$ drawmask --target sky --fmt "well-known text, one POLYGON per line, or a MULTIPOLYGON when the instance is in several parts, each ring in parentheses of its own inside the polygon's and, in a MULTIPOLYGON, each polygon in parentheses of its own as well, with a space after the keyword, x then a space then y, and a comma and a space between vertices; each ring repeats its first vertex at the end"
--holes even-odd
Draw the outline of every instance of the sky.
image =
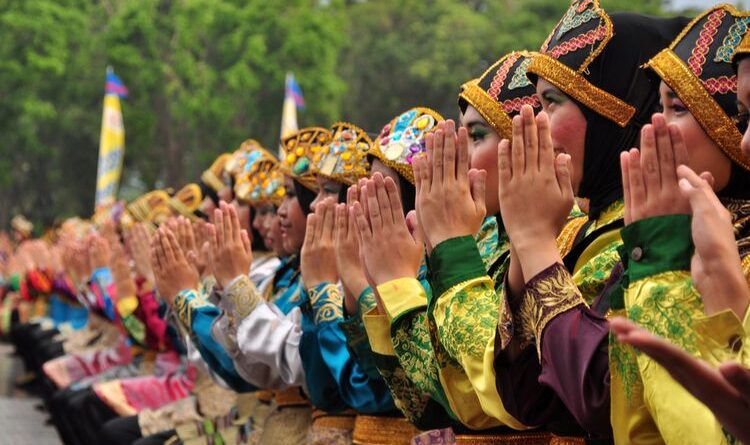
POLYGON ((746 8, 750 2, 746 0, 724 0, 720 1, 716 0, 671 0, 672 7, 678 10, 687 8, 691 8, 706 9, 716 4, 721 3, 731 3, 735 5, 741 5, 746 8))

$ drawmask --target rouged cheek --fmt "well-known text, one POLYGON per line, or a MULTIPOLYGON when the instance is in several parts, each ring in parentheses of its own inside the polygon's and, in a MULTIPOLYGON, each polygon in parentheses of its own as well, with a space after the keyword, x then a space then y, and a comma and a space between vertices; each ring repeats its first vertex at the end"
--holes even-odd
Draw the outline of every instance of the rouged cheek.
POLYGON ((475 148, 471 154, 470 162, 471 168, 478 169, 483 169, 489 172, 497 169, 497 148, 500 140, 497 136, 487 138, 483 143, 475 148))

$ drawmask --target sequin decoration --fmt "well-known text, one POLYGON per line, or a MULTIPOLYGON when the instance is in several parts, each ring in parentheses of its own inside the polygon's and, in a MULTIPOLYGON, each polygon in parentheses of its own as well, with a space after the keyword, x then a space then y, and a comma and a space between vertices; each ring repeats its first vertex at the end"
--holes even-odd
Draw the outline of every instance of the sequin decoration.
POLYGON ((723 38, 722 45, 717 50, 714 60, 716 62, 720 62, 731 63, 732 57, 737 47, 748 30, 748 26, 750 23, 750 17, 744 17, 738 19, 730 28, 727 35, 723 38))
POLYGON ((696 76, 700 77, 703 71, 703 67, 706 62, 706 56, 722 23, 722 19, 726 16, 726 11, 719 9, 710 14, 700 33, 695 45, 688 60, 688 65, 696 76))
POLYGON ((398 116, 393 124, 389 124, 385 126, 378 140, 380 150, 387 160, 399 163, 411 164, 415 156, 425 151, 425 146, 424 135, 435 127, 436 121, 433 116, 416 109, 412 109, 398 116))
POLYGON ((337 123, 332 126, 332 137, 329 144, 320 148, 313 157, 313 169, 328 178, 347 184, 352 184, 358 179, 367 175, 369 169, 366 156, 372 142, 363 130, 351 124, 345 123, 337 123))
POLYGON ((571 8, 567 11, 557 32, 556 37, 558 40, 567 32, 581 25, 599 17, 598 12, 594 9, 584 9, 588 6, 588 2, 584 2, 578 9, 571 8))

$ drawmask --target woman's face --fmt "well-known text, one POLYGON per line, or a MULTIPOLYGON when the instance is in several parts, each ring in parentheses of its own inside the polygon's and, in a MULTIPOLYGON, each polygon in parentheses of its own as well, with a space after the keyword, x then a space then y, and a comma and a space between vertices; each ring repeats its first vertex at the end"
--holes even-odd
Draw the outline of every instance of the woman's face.
POLYGON ((488 215, 494 215, 499 213, 498 184, 497 173, 498 145, 501 138, 491 125, 487 123, 475 108, 469 105, 466 110, 460 117, 460 124, 467 130, 469 137, 469 152, 471 168, 482 169, 487 172, 486 183, 485 201, 488 215))
POLYGON ((678 126, 686 143, 689 159, 689 166, 695 171, 699 173, 708 171, 714 176, 714 191, 721 191, 728 183, 731 172, 731 161, 711 138, 705 132, 699 123, 673 91, 662 81, 659 88, 660 102, 663 108, 663 113, 668 124, 673 123, 678 126))
POLYGON ((539 77, 536 87, 538 96, 541 102, 544 111, 549 115, 551 135, 555 154, 566 153, 571 156, 572 170, 571 179, 574 192, 578 193, 583 176, 586 131, 587 123, 584 115, 576 103, 554 85, 539 77))
POLYGON ((300 251, 304 241, 306 225, 306 218, 298 201, 295 190, 293 180, 289 177, 285 177, 286 195, 278 211, 278 215, 280 220, 280 231, 285 251, 291 254, 296 253, 300 251))
POLYGON ((318 187, 318 193, 316 197, 312 202, 310 206, 311 213, 315 211, 315 205, 320 202, 329 197, 333 197, 336 202, 338 202, 340 191, 343 189, 344 185, 333 180, 317 176, 316 180, 318 187))
POLYGON ((201 203, 199 208, 204 214, 208 216, 209 221, 213 222, 213 218, 214 210, 217 208, 210 196, 206 196, 201 203))
POLYGON ((264 225, 263 229, 264 237, 264 244, 278 256, 285 256, 290 254, 284 246, 284 241, 281 229, 281 217, 276 213, 271 213, 264 220, 264 225))
MULTIPOLYGON (((266 221, 272 217, 275 213, 272 204, 260 204, 254 207, 254 214, 252 224, 253 228, 258 231, 258 232, 264 240, 265 243, 266 237, 266 232, 268 229, 266 225, 266 221)), ((273 246, 266 244, 266 248, 270 250, 273 246)))
POLYGON ((377 172, 380 172, 384 178, 389 177, 393 180, 396 185, 399 196, 401 196, 401 189, 399 177, 398 173, 393 169, 387 166, 381 161, 376 158, 372 160, 371 169, 371 175, 377 172))
MULTIPOLYGON (((748 120, 748 110, 750 110, 750 57, 746 57, 738 63, 738 91, 737 95, 738 99, 738 105, 741 117, 746 121, 748 120)), ((750 125, 744 134, 741 145, 742 152, 745 158, 750 159, 750 125)))
POLYGON ((240 203, 235 199, 231 203, 236 209, 241 229, 245 230, 249 235, 251 234, 250 219, 250 208, 248 205, 240 203))

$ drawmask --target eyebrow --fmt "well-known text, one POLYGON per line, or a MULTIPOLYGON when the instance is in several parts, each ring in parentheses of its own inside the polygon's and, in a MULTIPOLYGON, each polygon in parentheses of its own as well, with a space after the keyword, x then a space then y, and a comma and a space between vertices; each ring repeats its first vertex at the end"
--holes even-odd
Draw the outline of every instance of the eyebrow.
POLYGON ((481 120, 473 120, 463 124, 463 125, 469 129, 479 125, 484 126, 488 126, 488 124, 481 120))

